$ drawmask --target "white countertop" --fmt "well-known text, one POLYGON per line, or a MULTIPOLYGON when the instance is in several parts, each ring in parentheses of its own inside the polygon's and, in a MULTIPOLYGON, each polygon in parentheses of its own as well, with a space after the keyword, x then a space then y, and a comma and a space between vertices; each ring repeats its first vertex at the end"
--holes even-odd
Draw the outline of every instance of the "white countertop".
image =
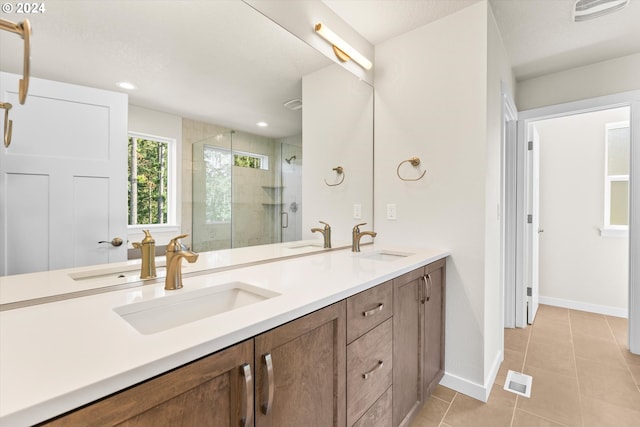
MULTIPOLYGON (((137 259, 125 262, 57 270, 10 276, 0 276, 0 305, 67 294, 116 285, 134 284, 140 282, 139 275, 141 260, 137 259), (72 279, 86 276, 90 278, 76 280, 72 279), (117 278, 124 271, 125 277, 117 278)), ((327 251, 322 247, 322 240, 307 240, 292 242, 263 245, 233 249, 219 250, 201 253, 196 263, 190 264, 183 262, 182 273, 186 274, 214 269, 226 269, 259 262, 303 256, 311 253, 327 251)), ((155 281, 160 282, 164 280, 164 270, 165 256, 158 256, 156 260, 158 277, 155 281)), ((338 242, 332 245, 338 249, 351 246, 346 242, 338 242)))
MULTIPOLYGON (((145 285, 0 312, 0 425, 15 426, 28 425, 45 420, 221 349, 338 301, 409 271, 447 256, 447 251, 430 249, 400 248, 367 244, 358 255, 348 250, 322 251, 311 255, 184 278, 182 290, 165 291, 163 281, 145 285), (241 282, 282 294, 273 298, 217 315, 152 334, 143 335, 121 318, 113 309, 124 305, 190 292, 230 282, 241 282), (373 252, 391 250, 413 254, 390 261, 367 258, 373 252)), ((56 291, 55 272, 41 273, 50 277, 40 293, 33 290, 23 292, 26 300, 58 292, 69 293, 67 279, 56 291)), ((15 302, 20 290, 10 289, 19 285, 15 275, 10 284, 6 279, 2 284, 3 301, 15 302)), ((200 268, 221 254, 217 252, 200 254, 200 268)), ((36 287, 27 275, 23 275, 28 288, 36 287)), ((64 277, 79 269, 65 270, 64 277)), ((71 280, 74 286, 81 286, 78 281, 71 280)))

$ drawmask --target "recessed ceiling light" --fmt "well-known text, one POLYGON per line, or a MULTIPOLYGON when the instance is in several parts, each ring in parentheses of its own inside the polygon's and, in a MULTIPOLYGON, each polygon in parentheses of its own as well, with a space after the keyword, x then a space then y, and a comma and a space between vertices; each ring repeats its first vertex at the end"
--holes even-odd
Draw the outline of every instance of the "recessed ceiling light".
POLYGON ((261 127, 267 127, 268 125, 268 123, 262 121, 255 124, 258 126, 261 127))
POLYGON ((136 89, 136 86, 129 82, 119 82, 118 81, 117 86, 123 89, 129 90, 133 90, 136 89))

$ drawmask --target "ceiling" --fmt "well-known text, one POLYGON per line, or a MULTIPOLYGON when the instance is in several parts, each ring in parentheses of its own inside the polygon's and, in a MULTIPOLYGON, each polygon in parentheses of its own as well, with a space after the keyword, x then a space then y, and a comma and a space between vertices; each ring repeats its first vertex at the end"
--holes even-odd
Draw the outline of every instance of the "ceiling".
MULTIPOLYGON (((296 135, 301 132, 301 110, 293 111, 283 107, 284 102, 301 97, 301 77, 326 66, 333 62, 240 0, 193 1, 117 0, 46 0, 46 13, 29 15, 32 28, 31 76, 127 93, 131 104, 273 138, 296 135), (123 80, 136 84, 137 89, 128 92, 115 85, 123 80), (255 125, 262 120, 270 125, 264 128, 255 125)), ((16 35, 0 30, 0 70, 21 74, 23 41, 16 35)), ((21 22, 24 15, 1 16, 21 22)))
MULTIPOLYGON (((129 93, 129 103, 272 138, 299 134, 301 127, 301 111, 290 111, 281 106, 284 102, 301 96, 301 76, 331 64, 330 60, 247 5, 239 0, 191 1, 164 1, 161 8, 155 0, 97 0, 87 1, 65 0, 46 0, 46 13, 29 15, 33 29, 31 74, 36 77, 119 91, 116 82, 130 81, 139 87, 129 93), (269 128, 257 128, 258 121, 268 121, 269 128)), ((573 23, 571 19, 572 0, 489 0, 495 15, 517 79, 521 80, 560 70, 626 55, 640 51, 640 0, 634 0, 623 10, 592 21, 573 23)), ((481 0, 322 0, 328 6, 374 45, 458 11, 481 0)), ((0 30, 0 70, 21 73, 22 40, 13 34, 0 30)), ((5 14, 3 18, 19 20, 22 16, 5 14)))
MULTIPOLYGON (((640 0, 631 0, 630 4, 622 10, 597 19, 576 23, 572 21, 572 8, 575 0, 489 0, 501 33, 516 79, 522 80, 566 69, 640 52, 640 0)), ((374 45, 448 15, 480 0, 323 0, 329 7, 374 45)))

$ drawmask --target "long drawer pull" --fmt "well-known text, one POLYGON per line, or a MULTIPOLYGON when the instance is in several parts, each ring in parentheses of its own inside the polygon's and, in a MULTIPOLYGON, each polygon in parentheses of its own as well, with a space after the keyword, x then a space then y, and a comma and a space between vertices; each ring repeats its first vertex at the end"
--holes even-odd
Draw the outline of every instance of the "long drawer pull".
POLYGON ((264 415, 268 415, 270 412, 273 404, 274 392, 274 375, 272 358, 270 353, 262 354, 262 360, 265 365, 267 374, 267 401, 261 405, 261 409, 264 415))
POLYGON ((427 294, 426 301, 429 301, 431 297, 432 291, 432 280, 430 274, 427 274, 426 276, 427 288, 427 294))
POLYGON ((362 376, 364 379, 368 379, 370 376, 378 370, 382 368, 384 364, 382 360, 379 360, 377 366, 368 372, 362 374, 362 376))
POLYGON ((384 304, 383 303, 379 303, 377 307, 373 309, 366 311, 365 311, 361 314, 365 317, 371 316, 383 310, 384 306, 384 304))
POLYGON ((254 397, 253 392, 253 380, 251 372, 251 366, 246 363, 240 366, 240 371, 244 379, 244 406, 243 411, 245 415, 244 416, 241 421, 241 427, 248 427, 253 424, 252 416, 253 416, 254 397))

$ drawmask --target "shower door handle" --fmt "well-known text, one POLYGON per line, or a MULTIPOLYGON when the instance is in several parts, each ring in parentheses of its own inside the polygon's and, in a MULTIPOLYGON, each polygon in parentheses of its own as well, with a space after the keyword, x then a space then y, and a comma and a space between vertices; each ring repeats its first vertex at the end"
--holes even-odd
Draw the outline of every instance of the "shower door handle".
POLYGON ((282 213, 281 211, 281 221, 282 227, 283 229, 288 228, 289 224, 289 220, 288 213, 283 211, 282 213), (285 221, 286 219, 286 223, 285 221))

